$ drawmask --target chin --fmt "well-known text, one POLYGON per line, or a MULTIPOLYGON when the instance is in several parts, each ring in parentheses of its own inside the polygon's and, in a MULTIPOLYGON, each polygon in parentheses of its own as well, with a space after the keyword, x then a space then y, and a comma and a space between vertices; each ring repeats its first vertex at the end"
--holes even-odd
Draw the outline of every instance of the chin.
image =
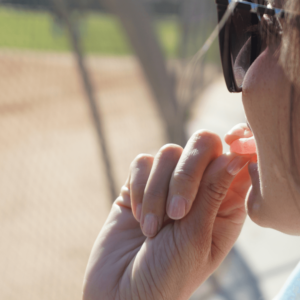
POLYGON ((264 227, 268 227, 268 225, 265 220, 266 219, 263 214, 262 207, 262 202, 263 204, 262 198, 259 175, 258 168, 258 163, 249 163, 248 168, 252 183, 252 185, 249 190, 246 199, 246 207, 247 213, 251 220, 260 226, 264 227))
POLYGON ((263 213, 261 209, 262 204, 261 206, 262 201, 260 191, 252 185, 249 190, 248 195, 247 193, 246 203, 247 213, 251 220, 258 225, 262 227, 269 227, 263 215, 263 213))
POLYGON ((249 191, 246 199, 246 203, 247 213, 251 220, 258 225, 262 227, 267 228, 273 229, 289 235, 300 236, 300 214, 297 218, 290 216, 285 215, 287 214, 281 213, 277 213, 273 212, 273 214, 261 204, 265 201, 263 201, 260 191, 255 191, 252 186, 249 191))

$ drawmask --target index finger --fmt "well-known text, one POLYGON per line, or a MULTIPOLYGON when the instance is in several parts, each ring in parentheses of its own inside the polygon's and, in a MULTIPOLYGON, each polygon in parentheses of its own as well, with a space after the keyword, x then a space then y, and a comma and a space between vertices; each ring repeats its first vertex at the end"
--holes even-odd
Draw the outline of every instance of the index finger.
POLYGON ((170 183, 167 204, 167 213, 170 218, 176 220, 183 218, 190 210, 198 191, 203 174, 210 162, 222 154, 222 143, 219 136, 206 130, 202 130, 193 134, 193 135, 188 142, 174 171, 170 183))

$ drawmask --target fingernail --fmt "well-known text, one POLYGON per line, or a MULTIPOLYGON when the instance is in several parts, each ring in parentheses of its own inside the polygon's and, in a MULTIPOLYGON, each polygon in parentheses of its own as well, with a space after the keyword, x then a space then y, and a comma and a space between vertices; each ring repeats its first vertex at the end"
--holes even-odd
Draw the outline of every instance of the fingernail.
POLYGON ((186 200, 182 197, 178 195, 175 195, 171 200, 171 201, 168 208, 168 214, 171 219, 173 219, 177 220, 182 218, 185 216, 186 204, 186 200))
POLYGON ((245 163, 245 158, 241 157, 238 156, 233 159, 227 167, 227 172, 231 174, 231 175, 235 175, 239 173, 241 169, 245 166, 248 161, 246 162, 245 163))
POLYGON ((148 237, 152 237, 156 235, 158 228, 158 220, 156 216, 152 214, 147 214, 144 219, 143 228, 143 233, 148 237))
POLYGON ((136 210, 136 217, 138 221, 139 223, 140 221, 142 209, 142 204, 138 204, 136 210))

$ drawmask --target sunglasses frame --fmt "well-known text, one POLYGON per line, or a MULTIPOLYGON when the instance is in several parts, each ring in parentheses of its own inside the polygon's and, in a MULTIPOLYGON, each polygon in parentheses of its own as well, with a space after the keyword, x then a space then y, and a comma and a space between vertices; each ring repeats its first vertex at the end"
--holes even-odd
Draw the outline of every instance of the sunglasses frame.
POLYGON ((242 87, 238 86, 235 80, 232 63, 231 56, 230 36, 231 18, 235 11, 238 10, 248 11, 250 13, 257 14, 259 21, 264 14, 275 17, 279 19, 285 18, 286 13, 284 10, 276 8, 271 8, 264 5, 255 3, 237 0, 216 0, 218 16, 218 21, 222 20, 226 12, 229 5, 233 2, 235 2, 235 7, 233 12, 226 21, 225 25, 219 30, 219 43, 221 59, 224 77, 229 92, 233 93, 237 93, 242 91, 242 87))

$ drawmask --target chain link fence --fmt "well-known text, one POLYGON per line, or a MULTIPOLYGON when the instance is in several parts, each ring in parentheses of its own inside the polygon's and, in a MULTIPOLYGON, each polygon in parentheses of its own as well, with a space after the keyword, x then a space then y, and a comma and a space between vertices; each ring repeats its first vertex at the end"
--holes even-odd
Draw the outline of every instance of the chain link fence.
MULTIPOLYGON (((163 121, 157 84, 151 84, 151 78, 141 57, 136 58, 132 55, 136 50, 127 38, 122 24, 116 16, 108 14, 105 3, 90 1, 6 0, 1 2, 0 9, 0 219, 0 263, 1 267, 0 298, 7 300, 32 300, 81 299, 81 288, 84 271, 92 245, 108 213, 112 197, 126 180, 129 165, 136 155, 143 152, 154 154, 170 137, 163 121), (110 171, 112 183, 107 180, 110 171)), ((178 126, 184 127, 193 104, 198 98, 202 90, 220 70, 218 63, 218 49, 216 44, 204 63, 199 66, 192 81, 184 87, 190 91, 190 98, 183 101, 175 92, 189 60, 197 51, 216 23, 214 5, 209 1, 144 1, 145 11, 149 13, 159 43, 158 48, 166 62, 166 73, 176 104, 188 103, 178 126)), ((234 250, 218 273, 214 276, 195 294, 193 299, 244 299, 240 295, 247 292, 254 300, 259 293, 256 282, 240 256, 234 250), (245 274, 246 287, 227 286, 230 270, 245 274)))

